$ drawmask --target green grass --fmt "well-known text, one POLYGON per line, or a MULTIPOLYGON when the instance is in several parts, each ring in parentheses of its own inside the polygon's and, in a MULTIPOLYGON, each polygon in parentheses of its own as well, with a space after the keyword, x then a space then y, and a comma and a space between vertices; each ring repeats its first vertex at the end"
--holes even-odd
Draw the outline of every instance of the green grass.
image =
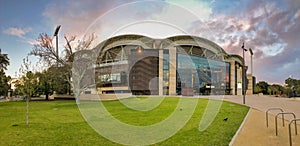
MULTIPOLYGON (((120 145, 110 141, 101 136, 90 127, 84 119, 74 101, 34 101, 30 102, 29 126, 26 126, 25 122, 25 114, 26 102, 4 102, 0 103, 0 145, 120 145)), ((223 102, 220 110, 217 116, 211 125, 205 131, 201 132, 198 129, 201 118, 209 100, 205 99, 188 99, 199 103, 193 115, 188 122, 178 133, 166 140, 154 145, 228 145, 243 120, 249 109, 250 108, 244 106, 227 102, 223 102), (227 122, 223 121, 225 117, 229 118, 227 122)), ((163 120, 171 114, 178 102, 178 98, 166 98, 157 108, 147 111, 138 111, 130 109, 122 105, 120 101, 112 101, 104 102, 104 105, 113 116, 123 122, 133 125, 150 125, 163 120)), ((127 101, 132 99, 123 99, 127 101)))

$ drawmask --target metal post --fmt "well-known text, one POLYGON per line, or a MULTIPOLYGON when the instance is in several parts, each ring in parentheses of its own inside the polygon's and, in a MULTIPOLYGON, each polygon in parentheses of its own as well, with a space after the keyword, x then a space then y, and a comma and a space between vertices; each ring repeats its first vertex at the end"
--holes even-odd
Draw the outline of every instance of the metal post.
MULTIPOLYGON (((59 57, 58 48, 58 35, 56 35, 56 52, 57 58, 59 57)), ((57 60, 57 65, 58 63, 58 59, 57 60)))
POLYGON ((242 89, 243 95, 243 104, 245 104, 245 88, 246 90, 245 86, 246 88, 245 84, 246 86, 245 81, 246 81, 245 78, 245 63, 244 52, 245 52, 243 48, 243 73, 242 71, 243 77, 243 91, 242 89))
MULTIPOLYGON (((281 115, 285 114, 289 114, 293 115, 294 119, 296 118, 295 114, 292 112, 280 112, 282 113, 278 113, 275 117, 275 127, 276 137, 278 134, 277 121, 277 119, 278 115, 283 114, 281 115)), ((295 123, 296 135, 297 133, 297 128, 295 123)), ((284 126, 284 119, 283 121, 283 128, 284 126)))
POLYGON ((289 124, 289 138, 290 146, 292 146, 292 142, 291 129, 291 125, 294 120, 295 124, 295 133, 297 136, 297 125, 296 121, 299 121, 300 119, 300 118, 295 118, 291 120, 289 124))
POLYGON ((242 88, 243 100, 243 104, 247 103, 246 102, 245 99, 246 101, 245 97, 246 83, 245 85, 246 80, 245 65, 245 58, 244 57, 245 51, 247 51, 247 49, 245 49, 244 45, 244 41, 243 44, 241 48, 243 49, 243 64, 242 77, 242 81, 243 79, 242 84, 242 88))
MULTIPOLYGON (((272 110, 280 110, 281 112, 285 112, 280 108, 274 107, 276 108, 269 108, 266 112, 266 125, 268 128, 268 112, 272 110)), ((284 124, 284 116, 282 113, 282 119, 284 124)))

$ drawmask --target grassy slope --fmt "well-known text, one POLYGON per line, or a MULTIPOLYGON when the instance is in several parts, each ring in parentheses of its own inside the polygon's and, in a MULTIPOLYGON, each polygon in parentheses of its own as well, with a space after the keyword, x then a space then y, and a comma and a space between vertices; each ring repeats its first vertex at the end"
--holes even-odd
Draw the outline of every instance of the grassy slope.
MULTIPOLYGON (((25 102, 12 102, 0 103, 0 145, 118 145, 115 143, 111 142, 97 134, 83 119, 74 101, 52 101, 48 102, 42 101, 36 101, 34 102, 30 102, 30 115, 29 126, 25 126, 25 102)), ((206 130, 202 132, 197 131, 202 114, 205 109, 208 100, 202 99, 198 101, 198 106, 193 116, 184 128, 182 128, 176 135, 156 145, 228 145, 228 144, 235 133, 247 112, 249 108, 243 106, 226 102, 223 102, 220 112, 211 126, 206 130), (226 117, 230 119, 226 122, 222 119, 226 117)), ((140 112, 128 109, 120 104, 118 101, 109 102, 105 102, 105 106, 108 108, 112 115, 124 122, 134 125, 149 125, 160 121, 167 117, 173 110, 178 102, 177 98, 166 98, 159 107, 153 110, 145 112, 140 112)))

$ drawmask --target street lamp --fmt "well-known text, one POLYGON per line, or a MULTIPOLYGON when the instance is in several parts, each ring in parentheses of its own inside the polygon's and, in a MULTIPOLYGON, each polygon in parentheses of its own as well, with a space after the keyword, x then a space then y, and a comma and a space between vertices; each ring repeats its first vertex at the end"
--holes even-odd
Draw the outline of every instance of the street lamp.
POLYGON ((243 104, 245 104, 245 96, 246 82, 245 84, 246 80, 245 66, 245 62, 244 55, 245 51, 247 51, 247 49, 245 49, 244 45, 244 41, 243 44, 241 48, 243 49, 243 62, 242 77, 243 77, 242 80, 242 86, 243 84, 242 88, 243 100, 243 104))
POLYGON ((56 38, 56 48, 57 62, 57 67, 58 65, 58 60, 59 56, 58 49, 58 33, 60 29, 61 25, 58 25, 55 30, 54 35, 56 38))

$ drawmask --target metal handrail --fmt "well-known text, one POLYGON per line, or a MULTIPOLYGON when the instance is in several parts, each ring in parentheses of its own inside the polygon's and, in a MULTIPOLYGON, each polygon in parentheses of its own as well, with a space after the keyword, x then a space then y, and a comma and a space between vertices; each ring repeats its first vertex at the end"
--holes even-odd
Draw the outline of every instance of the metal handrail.
MULTIPOLYGON (((275 125, 276 133, 276 137, 278 134, 277 121, 277 119, 278 115, 282 114, 282 115, 286 114, 290 114, 293 115, 294 119, 296 118, 295 114, 292 112, 280 112, 282 113, 278 113, 275 117, 275 125)), ((296 128, 297 129, 297 125, 295 123, 295 130, 296 128)), ((283 128, 284 126, 284 118, 283 120, 283 128)), ((296 131, 297 131, 297 130, 296 130, 296 131)))
MULTIPOLYGON (((281 112, 285 112, 280 108, 274 107, 276 108, 269 108, 266 112, 266 124, 268 128, 268 112, 272 110, 280 110, 281 112)), ((284 124, 284 115, 282 115, 283 122, 284 124)))
POLYGON ((297 125, 296 127, 297 123, 295 122, 300 120, 300 118, 295 118, 291 120, 289 124, 289 138, 290 146, 292 146, 292 142, 291 131, 291 125, 294 120, 295 126, 295 133, 297 136, 297 125))

